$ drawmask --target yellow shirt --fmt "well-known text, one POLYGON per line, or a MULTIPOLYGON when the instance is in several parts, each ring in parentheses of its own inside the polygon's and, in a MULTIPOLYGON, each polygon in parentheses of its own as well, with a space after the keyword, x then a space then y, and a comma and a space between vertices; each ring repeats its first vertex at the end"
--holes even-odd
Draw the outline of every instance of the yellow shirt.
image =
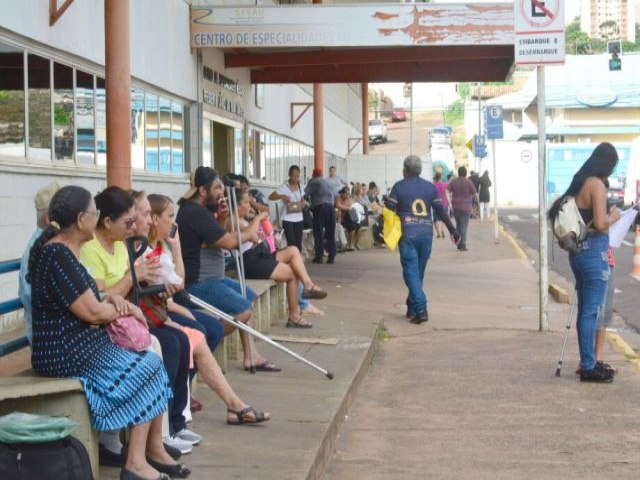
POLYGON ((115 242, 113 255, 109 254, 102 246, 96 238, 85 243, 80 250, 80 258, 81 262, 95 280, 103 280, 107 289, 111 288, 115 284, 123 278, 129 269, 128 260, 128 254, 124 242, 120 241, 115 242))

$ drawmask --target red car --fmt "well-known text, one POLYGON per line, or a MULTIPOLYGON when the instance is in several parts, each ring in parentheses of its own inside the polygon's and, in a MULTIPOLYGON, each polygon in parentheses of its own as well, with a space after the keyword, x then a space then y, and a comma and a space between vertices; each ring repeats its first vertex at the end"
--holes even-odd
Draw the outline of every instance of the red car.
POLYGON ((392 112, 391 118, 392 122, 403 122, 407 120, 407 115, 404 109, 400 108, 394 108, 392 112))

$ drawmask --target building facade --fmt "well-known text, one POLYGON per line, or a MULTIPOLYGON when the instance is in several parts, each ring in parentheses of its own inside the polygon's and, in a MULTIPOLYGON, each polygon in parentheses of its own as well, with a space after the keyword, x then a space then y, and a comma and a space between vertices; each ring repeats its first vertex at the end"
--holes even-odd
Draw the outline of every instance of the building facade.
POLYGON ((581 4, 580 19, 581 30, 589 34, 590 38, 607 39, 613 40, 620 39, 635 42, 636 4, 637 0, 582 0, 581 4))

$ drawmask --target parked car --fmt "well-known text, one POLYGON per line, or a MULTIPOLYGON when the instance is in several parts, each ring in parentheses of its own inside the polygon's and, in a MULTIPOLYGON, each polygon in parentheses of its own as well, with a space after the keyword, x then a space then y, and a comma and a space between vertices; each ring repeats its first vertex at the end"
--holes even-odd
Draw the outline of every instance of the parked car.
POLYGON ((368 129, 369 143, 375 143, 379 142, 383 143, 387 143, 388 138, 387 135, 387 128, 385 122, 381 119, 375 119, 369 120, 368 129))
POLYGON ((430 136, 430 145, 439 144, 444 145, 451 146, 452 128, 448 126, 436 126, 431 129, 430 136))
POLYGON ((394 108, 391 117, 392 122, 403 122, 407 120, 407 115, 404 109, 402 108, 394 108))

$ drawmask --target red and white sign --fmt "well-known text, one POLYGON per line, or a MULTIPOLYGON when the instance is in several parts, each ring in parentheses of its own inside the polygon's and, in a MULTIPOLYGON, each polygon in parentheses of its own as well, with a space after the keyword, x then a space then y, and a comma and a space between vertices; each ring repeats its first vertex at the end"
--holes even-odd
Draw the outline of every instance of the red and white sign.
POLYGON ((520 65, 543 65, 564 64, 565 58, 564 0, 514 0, 515 55, 515 64, 520 65))

